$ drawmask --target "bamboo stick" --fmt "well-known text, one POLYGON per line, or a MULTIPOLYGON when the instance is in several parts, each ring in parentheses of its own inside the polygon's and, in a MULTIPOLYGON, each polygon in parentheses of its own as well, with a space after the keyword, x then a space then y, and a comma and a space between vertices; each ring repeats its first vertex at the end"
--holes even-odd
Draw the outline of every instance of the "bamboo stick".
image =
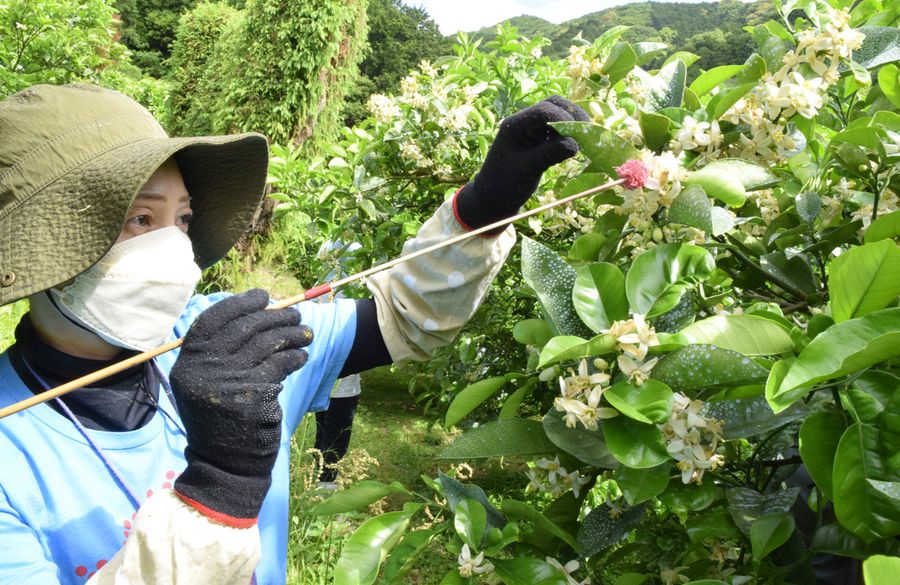
MULTIPOLYGON (((627 182, 625 178, 612 181, 515 215, 454 237, 349 276, 308 289, 302 293, 274 303, 267 308, 274 309, 282 309, 306 300, 310 300, 330 293, 339 287, 367 277, 407 261, 507 225, 611 188, 627 182)), ((53 399, 80 388, 87 386, 179 347, 183 343, 180 338, 99 370, 1 409, 0 419, 53 399)))

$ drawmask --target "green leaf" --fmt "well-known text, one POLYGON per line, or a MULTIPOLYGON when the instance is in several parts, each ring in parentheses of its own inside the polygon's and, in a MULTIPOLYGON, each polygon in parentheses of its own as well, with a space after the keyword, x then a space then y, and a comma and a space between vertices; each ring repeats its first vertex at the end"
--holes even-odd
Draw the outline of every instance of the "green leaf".
MULTIPOLYGON (((699 485, 691 484, 686 485, 679 481, 675 481, 670 483, 666 490, 659 495, 659 500, 676 513, 683 514, 692 511, 700 511, 707 508, 722 496, 721 489, 715 486, 714 481, 707 481, 699 485)), ((732 523, 731 518, 728 516, 728 523, 732 523)))
POLYGON ((436 535, 435 531, 426 529, 409 532, 403 536, 402 540, 396 545, 384 565, 382 581, 389 585, 400 585, 411 570, 417 561, 432 542, 436 535))
POLYGON ((603 421, 604 435, 610 452, 620 463, 633 468, 648 468, 660 465, 670 459, 660 432, 656 425, 644 423, 622 416, 603 421))
POLYGON ((499 513, 489 501, 484 491, 479 486, 472 484, 463 484, 439 471, 438 479, 451 510, 455 512, 457 505, 466 498, 470 498, 476 500, 485 508, 487 515, 487 528, 497 528, 502 530, 507 523, 506 519, 499 513))
POLYGON ((724 435, 727 440, 757 436, 766 433, 791 422, 801 419, 808 413, 807 409, 800 405, 794 405, 789 409, 776 414, 772 410, 763 396, 740 398, 709 402, 705 405, 704 414, 724 422, 723 428, 724 435))
POLYGON ((683 344, 710 344, 748 356, 757 356, 778 354, 792 351, 794 346, 789 333, 778 323, 757 315, 718 315, 693 323, 671 337, 670 342, 679 342, 683 344))
POLYGON ((630 142, 621 137, 613 131, 605 128, 601 125, 587 122, 554 122, 549 124, 563 136, 572 137, 579 145, 581 151, 591 162, 587 170, 589 172, 601 171, 610 176, 616 176, 614 168, 621 165, 626 161, 632 159, 640 159, 639 152, 630 142))
POLYGON ((623 493, 625 499, 629 506, 633 506, 649 500, 661 494, 667 487, 671 470, 671 463, 665 463, 656 467, 644 469, 634 469, 627 467, 623 467, 616 472, 615 477, 616 482, 623 493))
POLYGON ((508 560, 498 559, 492 559, 496 573, 506 585, 567 585, 566 575, 545 561, 533 557, 523 556, 518 556, 508 560))
POLYGON ((706 108, 709 119, 714 120, 718 120, 736 103, 756 87, 757 81, 751 81, 722 91, 711 99, 706 108))
POLYGON ((409 493, 400 482, 393 482, 389 485, 370 480, 366 480, 353 483, 348 489, 336 492, 328 498, 314 506, 309 512, 314 515, 327 515, 344 513, 359 510, 393 493, 409 493))
POLYGON ((777 412, 801 397, 812 384, 846 375, 896 357, 900 354, 900 307, 872 312, 862 317, 836 324, 819 335, 808 344, 793 363, 771 395, 767 392, 770 403, 777 412), (793 392, 802 388, 808 388, 802 392, 793 392))
POLYGON ((606 263, 597 263, 577 268, 577 275, 572 292, 573 302, 574 307, 582 321, 595 332, 608 330, 614 320, 623 320, 629 318, 628 307, 628 302, 625 291, 625 277, 619 268, 612 264, 606 263))
POLYGON ((614 350, 617 342, 613 336, 606 334, 599 334, 589 340, 585 340, 581 338, 572 336, 558 336, 549 340, 540 353, 538 368, 543 368, 555 363, 563 361, 607 354, 614 350))
POLYGON ((753 521, 750 530, 750 537, 754 562, 758 564, 763 559, 786 542, 794 531, 795 523, 793 516, 787 513, 782 512, 762 516, 753 521))
POLYGON ((895 107, 900 108, 900 77, 898 77, 898 67, 892 63, 884 66, 878 71, 878 83, 883 93, 895 107))
POLYGON ((465 498, 456 504, 454 519, 454 526, 458 535, 473 551, 479 551, 487 522, 487 514, 485 508, 476 500, 469 498, 465 498))
POLYGON ((501 508, 504 514, 509 518, 526 520, 535 526, 551 534, 570 546, 577 551, 578 545, 575 537, 565 530, 561 528, 529 504, 512 499, 504 499, 501 508))
POLYGON ((713 68, 701 74, 691 83, 690 88, 700 97, 708 93, 718 85, 736 75, 745 66, 741 65, 724 65, 713 68))
POLYGON ((831 298, 832 315, 835 321, 839 323, 848 319, 859 317, 892 304, 900 294, 900 250, 893 241, 884 239, 878 242, 853 247, 833 260, 829 267, 830 278, 829 287, 831 298))
POLYGON ((900 379, 887 372, 869 370, 856 379, 852 386, 844 390, 844 395, 848 401, 857 421, 874 424, 878 424, 882 414, 888 406, 891 398, 900 388, 900 379))
POLYGON ((568 254, 568 258, 581 261, 596 262, 602 249, 609 239, 606 235, 595 232, 580 235, 573 243, 568 254))
POLYGON ((497 392, 510 381, 508 376, 499 376, 478 381, 466 387, 456 395, 448 408, 445 418, 445 427, 449 428, 465 418, 469 414, 497 392))
POLYGON ((821 209, 821 199, 817 193, 813 191, 805 191, 795 196, 794 202, 796 210, 801 219, 809 225, 813 225, 821 209))
POLYGON ((576 277, 576 271, 554 252, 530 238, 523 237, 521 250, 522 256, 522 275, 527 284, 536 292, 543 307, 558 332, 563 335, 589 336, 592 332, 580 319, 572 303, 572 290, 576 277))
POLYGON ((638 386, 628 382, 620 382, 605 390, 602 396, 622 414, 640 422, 661 424, 667 421, 671 413, 674 397, 672 390, 665 384, 652 378, 638 386))
POLYGON ((538 382, 537 378, 532 377, 508 397, 505 400, 498 415, 498 419, 502 420, 516 417, 518 412, 518 408, 524 400, 535 388, 538 382))
POLYGON ((445 460, 465 460, 509 456, 519 456, 527 458, 556 453, 555 445, 545 436, 540 422, 526 419, 513 418, 489 422, 469 430, 458 437, 439 454, 438 458, 445 460))
POLYGON ((676 306, 692 281, 696 282, 705 279, 715 267, 715 262, 709 252, 700 247, 689 244, 666 244, 649 250, 641 254, 633 263, 626 276, 626 293, 632 312, 652 317, 663 314, 676 306))
POLYGON ((643 516, 647 504, 644 504, 630 508, 614 518, 611 514, 612 509, 605 503, 593 509, 585 518, 578 533, 578 542, 580 546, 580 553, 582 557, 589 557, 606 550, 619 542, 627 536, 631 529, 638 525, 643 516))
POLYGON ((703 513, 689 516, 685 522, 685 527, 691 542, 699 542, 709 539, 734 540, 740 538, 740 533, 725 507, 718 506, 703 513))
POLYGON ((869 228, 865 232, 864 240, 867 244, 890 238, 895 238, 900 235, 900 210, 897 210, 880 217, 870 224, 869 228))
POLYGON ((684 94, 686 77, 686 64, 679 59, 671 62, 663 67, 656 75, 651 76, 639 68, 633 70, 640 80, 644 90, 644 106, 648 111, 653 112, 669 107, 681 107, 684 94))
POLYGON ((760 267, 764 273, 770 276, 775 283, 787 287, 793 287, 791 293, 809 295, 818 291, 818 283, 810 263, 805 254, 801 253, 790 256, 781 250, 760 256, 760 267))
POLYGON ((644 142, 648 148, 656 152, 659 152, 668 146, 672 121, 667 117, 658 113, 652 113, 641 111, 639 113, 639 121, 644 142))
POLYGON ((594 431, 589 430, 580 425, 570 428, 565 425, 562 413, 552 409, 543 418, 542 425, 547 437, 560 449, 574 456, 585 463, 604 469, 619 468, 619 462, 610 453, 605 440, 602 425, 598 425, 598 429, 594 431))
POLYGON ((882 540, 868 543, 851 534, 836 522, 821 527, 814 534, 811 550, 817 553, 829 554, 848 557, 863 560, 874 554, 886 554, 900 557, 900 543, 895 540, 882 540))
POLYGON ((779 178, 767 169, 740 159, 726 158, 714 161, 699 170, 689 174, 684 184, 696 184, 702 187, 708 195, 715 197, 731 207, 741 207, 746 200, 746 191, 752 191, 767 188, 778 184, 779 178))
POLYGON ((900 60, 900 31, 895 27, 882 27, 864 26, 856 29, 865 35, 862 46, 853 51, 853 60, 868 70, 882 65, 900 60))
POLYGON ((834 460, 833 475, 833 489, 835 513, 841 525, 855 535, 867 541, 894 537, 900 534, 900 501, 882 488, 879 482, 895 482, 900 481, 896 470, 889 470, 886 460, 890 453, 886 453, 879 429, 870 424, 854 423, 844 433, 839 442, 834 460))
POLYGON ((633 47, 638 57, 636 65, 640 66, 666 51, 669 47, 666 43, 656 42, 638 42, 632 44, 633 47))
POLYGON ((652 374, 653 379, 663 382, 674 390, 692 394, 698 390, 725 385, 736 386, 764 382, 769 372, 749 358, 734 351, 707 344, 685 346, 663 356, 653 369, 652 374))
POLYGON ((617 43, 613 47, 603 65, 602 73, 608 76, 610 85, 614 84, 627 75, 635 65, 637 61, 637 54, 630 44, 626 43, 617 43))
POLYGON ((799 488, 788 488, 765 495, 749 488, 732 488, 725 491, 729 505, 728 509, 735 523, 744 535, 750 536, 750 529, 753 522, 758 518, 765 515, 778 512, 788 513, 799 494, 799 488))
POLYGON ((553 336, 552 328, 542 319, 526 319, 519 322, 514 326, 512 331, 514 339, 520 343, 527 345, 532 345, 539 348, 544 346, 553 336))
POLYGON ((421 508, 421 504, 405 504, 403 511, 391 512, 371 518, 364 522, 344 544, 334 570, 334 584, 339 585, 370 585, 375 582, 382 562, 403 535, 413 515, 421 508))
POLYGON ((712 206, 706 193, 700 185, 688 185, 674 201, 669 210, 668 221, 674 223, 678 223, 700 229, 715 236, 722 235, 734 228, 734 219, 728 212, 721 208, 712 206))
POLYGON ((864 581, 867 585, 894 585, 900 572, 900 558, 877 555, 864 560, 862 565, 864 581))

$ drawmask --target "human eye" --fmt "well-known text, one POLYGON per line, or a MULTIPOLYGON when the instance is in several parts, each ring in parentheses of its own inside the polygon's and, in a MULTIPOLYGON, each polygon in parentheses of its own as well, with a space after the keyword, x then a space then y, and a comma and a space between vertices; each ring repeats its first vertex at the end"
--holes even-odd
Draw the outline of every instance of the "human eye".
POLYGON ((140 215, 135 215, 128 218, 127 223, 131 226, 144 228, 145 227, 149 227, 150 223, 151 223, 150 216, 146 214, 138 214, 140 215))

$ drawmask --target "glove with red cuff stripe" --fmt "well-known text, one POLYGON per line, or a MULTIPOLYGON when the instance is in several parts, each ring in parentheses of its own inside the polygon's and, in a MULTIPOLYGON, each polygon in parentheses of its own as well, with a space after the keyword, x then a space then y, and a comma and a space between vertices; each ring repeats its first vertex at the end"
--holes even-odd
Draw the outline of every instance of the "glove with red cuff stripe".
POLYGON ((496 137, 490 147, 482 167, 473 180, 458 192, 455 202, 456 217, 466 228, 474 229, 514 215, 535 191, 543 174, 548 168, 573 156, 578 152, 578 146, 574 139, 560 135, 547 123, 563 121, 589 121, 588 115, 577 105, 559 96, 551 97, 508 117, 502 121, 496 137))
POLYGON ((178 410, 186 429, 188 446, 184 449, 188 467, 176 480, 175 489, 181 498, 205 515, 224 524, 242 528, 254 525, 264 498, 271 484, 271 473, 280 445, 282 412, 277 400, 284 378, 306 362, 307 355, 303 348, 312 341, 312 330, 300 324, 300 313, 293 309, 267 310, 268 296, 263 290, 255 289, 219 302, 201 314, 186 335, 180 354, 171 372, 171 383, 178 410))

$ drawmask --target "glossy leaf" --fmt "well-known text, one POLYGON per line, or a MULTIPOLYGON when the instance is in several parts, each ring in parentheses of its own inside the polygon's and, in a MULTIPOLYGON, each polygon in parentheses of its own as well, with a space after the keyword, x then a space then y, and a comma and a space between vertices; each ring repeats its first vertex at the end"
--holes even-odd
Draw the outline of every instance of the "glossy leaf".
POLYGON ((872 69, 884 64, 900 61, 900 31, 896 27, 876 26, 864 26, 856 29, 865 35, 862 46, 853 52, 853 60, 866 69, 872 69))
POLYGON ((898 67, 892 63, 884 66, 878 71, 878 83, 883 93, 891 102, 896 108, 900 109, 900 76, 898 76, 898 67))
POLYGON ((771 187, 779 184, 779 178, 768 169, 741 159, 723 158, 712 162, 699 171, 691 174, 686 184, 698 184, 704 187, 708 194, 718 198, 728 205, 735 206, 741 206, 746 196, 746 191, 753 191, 771 187), (701 180, 693 180, 699 175, 700 179, 706 180, 707 176, 712 177, 719 175, 737 180, 743 188, 743 192, 735 187, 735 195, 727 200, 718 195, 705 186, 701 180))
POLYGON ((675 307, 690 285, 690 281, 699 281, 708 276, 715 267, 715 262, 707 250, 690 244, 666 244, 649 250, 641 254, 633 263, 626 276, 626 293, 632 312, 652 317, 663 314, 675 307))
POLYGON ((524 236, 521 243, 522 262, 522 275, 527 284, 536 292, 541 303, 552 323, 560 334, 588 337, 591 333, 578 316, 572 303, 572 290, 576 277, 576 271, 557 254, 545 246, 524 236))
POLYGON ((807 388, 816 383, 845 375, 896 357, 900 355, 900 307, 872 312, 862 317, 836 324, 819 335, 808 344, 793 363, 771 395, 767 392, 770 404, 778 411, 802 396, 805 392, 794 392, 795 389, 807 388))
POLYGON ((414 514, 421 508, 421 504, 405 504, 403 511, 391 512, 366 520, 344 544, 334 570, 334 584, 339 585, 370 585, 375 582, 382 561, 401 538, 414 514))
POLYGON ((830 265, 829 289, 834 320, 839 323, 883 308, 894 302, 900 294, 900 249, 893 241, 885 239, 878 242, 853 247, 833 260, 830 265))
POLYGON ((852 410, 858 422, 878 424, 882 414, 888 407, 892 397, 900 391, 900 379, 887 372, 870 370, 861 375, 850 388, 845 389, 843 395, 849 403, 847 407, 852 410))
POLYGON ((728 509, 735 523, 742 532, 749 537, 752 523, 758 518, 765 515, 779 512, 788 513, 797 498, 800 488, 789 488, 766 495, 748 488, 732 488, 725 491, 729 505, 728 509))
POLYGON ((470 498, 466 498, 458 502, 454 511, 454 526, 457 533, 466 545, 467 543, 474 552, 480 550, 481 543, 487 523, 487 514, 485 508, 476 500, 470 498))
POLYGON ((543 319, 526 319, 517 323, 513 328, 513 337, 520 343, 528 345, 532 345, 539 348, 543 346, 549 339, 553 337, 553 333, 549 325, 543 319))
POLYGON ((864 581, 866 585, 896 585, 897 580, 900 575, 900 558, 892 556, 875 555, 863 561, 862 566, 864 581))
POLYGON ((567 585, 567 580, 565 575, 557 569, 545 561, 537 558, 525 556, 517 556, 511 559, 494 559, 493 562, 496 574, 507 585, 567 585))
POLYGON ((817 193, 813 191, 805 191, 795 196, 794 203, 796 211, 802 220, 808 224, 813 225, 821 209, 821 199, 817 193))
POLYGON ((501 508, 504 514, 509 518, 526 520, 536 527, 546 531, 570 546, 577 551, 579 547, 574 536, 561 528, 529 504, 511 499, 504 499, 501 508))
POLYGON ((722 497, 722 491, 711 481, 706 481, 699 485, 691 484, 686 485, 678 481, 671 482, 666 489, 659 496, 659 500, 665 505, 677 513, 682 514, 692 511, 700 511, 705 509, 722 497))
POLYGON ((761 435, 791 422, 802 419, 809 412, 803 405, 794 405, 790 408, 779 413, 774 413, 763 396, 729 399, 707 402, 703 414, 724 421, 723 430, 726 440, 745 438, 761 435))
POLYGON ((745 66, 741 65, 722 65, 709 70, 699 75, 690 85, 690 89, 694 91, 699 96, 703 96, 720 84, 734 76, 745 66))
POLYGON ((745 83, 729 88, 723 90, 711 99, 707 106, 706 110, 710 119, 715 120, 719 119, 736 103, 757 86, 757 82, 753 82, 745 83))
POLYGON ((687 344, 708 344, 749 356, 773 355, 792 351, 794 346, 788 331, 774 321, 755 315, 740 315, 717 315, 694 323, 671 337, 669 341, 687 344))
POLYGON ((617 43, 613 47, 603 65, 603 74, 607 75, 610 85, 614 84, 627 75, 636 64, 638 55, 629 43, 617 43))
POLYGON ((616 482, 621 490, 628 505, 633 506, 649 500, 661 494, 666 488, 669 482, 671 467, 669 462, 656 467, 644 469, 634 469, 627 467, 620 468, 615 476, 616 482))
POLYGON ((359 510, 393 493, 409 493, 401 483, 395 481, 390 484, 385 484, 370 480, 364 480, 353 483, 348 489, 336 492, 328 498, 314 506, 309 512, 315 515, 327 515, 344 513, 359 510))
POLYGON ((469 430, 459 436, 439 454, 438 458, 446 460, 466 460, 508 456, 519 456, 527 458, 556 453, 556 447, 545 435, 540 422, 527 419, 512 418, 489 422, 469 430))
POLYGON ((836 522, 821 527, 815 532, 810 550, 815 552, 849 557, 861 560, 875 554, 882 554, 900 556, 900 542, 891 539, 875 541, 868 543, 850 533, 836 522))
POLYGON ((667 147, 669 140, 672 121, 667 117, 658 113, 653 113, 640 111, 639 116, 639 121, 643 138, 645 143, 649 149, 658 152, 667 147))
POLYGON ((384 565, 382 580, 386 585, 401 585, 417 561, 427 549, 436 536, 435 532, 431 530, 417 530, 406 533, 401 540, 394 548, 384 565))
POLYGON ((685 522, 685 527, 691 542, 699 542, 710 539, 734 540, 740 538, 740 533, 725 507, 718 506, 703 513, 689 516, 685 522))
POLYGON ((614 351, 617 342, 615 338, 607 334, 599 334, 588 340, 572 336, 560 336, 550 339, 541 351, 538 365, 539 369, 558 362, 593 356, 603 355, 614 351))
POLYGON ((580 553, 582 557, 592 556, 606 550, 624 539, 628 534, 640 521, 647 505, 641 505, 627 509, 615 518, 611 514, 612 510, 605 503, 593 509, 584 519, 577 538, 580 546, 580 553))
POLYGON ((581 152, 592 162, 586 171, 595 172, 601 171, 610 176, 616 176, 614 169, 630 159, 641 159, 638 151, 631 143, 612 131, 605 128, 601 125, 587 122, 554 122, 550 125, 562 135, 572 137, 579 145, 581 152))
POLYGON ((601 468, 617 468, 620 464, 610 453, 605 440, 602 426, 598 424, 598 429, 594 431, 589 430, 580 425, 573 428, 567 427, 563 420, 563 413, 551 409, 543 418, 542 425, 547 437, 560 449, 574 456, 585 463, 601 468))
POLYGON ((799 450, 805 466, 818 487, 828 499, 833 501, 833 466, 836 451, 845 427, 843 419, 837 414, 830 412, 816 412, 806 418, 800 428, 799 435, 799 450))
POLYGON ((640 68, 633 70, 640 80, 644 90, 644 106, 649 112, 654 112, 664 108, 681 106, 685 88, 686 74, 686 67, 684 62, 680 60, 675 60, 666 65, 655 75, 649 75, 640 68))
POLYGON ((732 207, 741 207, 747 200, 746 190, 738 177, 709 167, 714 163, 702 169, 690 173, 684 183, 688 185, 697 185, 703 188, 705 192, 732 207))
POLYGON ((664 383, 650 378, 640 385, 636 385, 628 382, 620 382, 605 390, 602 397, 623 415, 641 422, 661 424, 667 421, 671 413, 674 397, 672 390, 664 383))
POLYGON ((448 476, 441 472, 438 472, 438 481, 442 488, 451 510, 455 511, 457 504, 467 498, 471 498, 479 502, 486 509, 487 529, 494 528, 503 529, 507 523, 506 519, 496 509, 489 501, 483 489, 476 485, 472 484, 463 484, 455 479, 448 476))
POLYGON ((900 236, 900 209, 879 217, 875 221, 871 223, 864 236, 864 240, 867 244, 890 238, 895 238, 900 236))
POLYGON ((669 460, 670 458, 659 430, 655 425, 639 422, 624 416, 620 416, 603 421, 604 434, 609 451, 622 464, 635 468, 646 468, 655 467, 669 460))
POLYGON ((614 320, 623 320, 629 318, 628 303, 625 291, 625 277, 619 268, 609 263, 597 263, 577 268, 577 275, 572 292, 573 302, 576 311, 583 322, 595 332, 607 330, 614 320))
POLYGON ((734 228, 734 219, 726 210, 712 205, 703 188, 698 185, 689 185, 675 200, 670 207, 668 218, 669 222, 682 224, 697 228, 716 236, 726 233, 734 228))
POLYGON ((725 385, 735 386, 764 382, 769 372, 749 358, 737 352, 708 344, 698 344, 685 346, 663 356, 653 369, 652 374, 653 379, 663 382, 676 391, 691 393, 697 390, 725 385))
POLYGON ((790 287, 788 290, 795 294, 802 295, 809 295, 818 292, 818 283, 809 260, 802 253, 789 256, 781 250, 760 256, 760 266, 763 272, 772 278, 777 284, 786 283, 785 287, 790 287))
POLYGON ((900 536, 900 501, 878 483, 900 481, 896 470, 889 469, 886 460, 888 453, 884 453, 884 446, 879 429, 873 425, 854 423, 842 435, 835 454, 833 472, 833 489, 835 513, 840 523, 852 533, 866 541, 900 536))
POLYGON ((457 393, 447 410, 444 423, 448 428, 458 423, 507 384, 509 380, 508 376, 498 376, 477 381, 457 393))
POLYGON ((758 563, 767 556, 786 542, 794 531, 795 523, 793 516, 788 513, 781 512, 762 516, 756 519, 750 527, 750 537, 754 561, 758 563))

